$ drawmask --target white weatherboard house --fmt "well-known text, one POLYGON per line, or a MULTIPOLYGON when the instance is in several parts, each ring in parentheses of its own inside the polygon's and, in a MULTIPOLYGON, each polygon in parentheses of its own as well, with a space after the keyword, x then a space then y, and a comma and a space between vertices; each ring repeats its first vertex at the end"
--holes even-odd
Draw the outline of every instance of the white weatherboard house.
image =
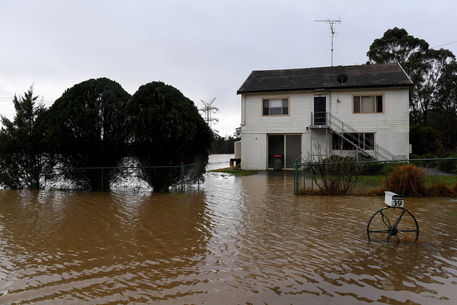
POLYGON ((253 71, 239 89, 237 93, 241 95, 241 151, 237 157, 241 159, 241 168, 261 170, 275 168, 281 159, 281 168, 292 169, 296 160, 302 162, 324 158, 334 155, 365 155, 377 160, 407 159, 410 151, 409 138, 409 92, 412 82, 399 64, 378 64, 374 65, 339 66, 316 68, 253 71))

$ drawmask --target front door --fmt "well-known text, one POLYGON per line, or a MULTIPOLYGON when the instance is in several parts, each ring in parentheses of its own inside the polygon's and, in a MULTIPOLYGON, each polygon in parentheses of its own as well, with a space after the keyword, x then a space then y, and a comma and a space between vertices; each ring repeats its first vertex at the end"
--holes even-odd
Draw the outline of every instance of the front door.
POLYGON ((313 125, 326 125, 326 96, 315 96, 314 99, 314 120, 313 125))

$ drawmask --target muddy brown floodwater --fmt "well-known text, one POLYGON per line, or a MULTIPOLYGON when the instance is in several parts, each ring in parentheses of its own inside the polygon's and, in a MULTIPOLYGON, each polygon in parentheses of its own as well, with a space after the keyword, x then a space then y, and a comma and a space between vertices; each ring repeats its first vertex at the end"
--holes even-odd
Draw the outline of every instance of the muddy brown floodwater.
MULTIPOLYGON (((450 198, 405 198, 405 207, 415 215, 420 227, 419 243, 405 243, 367 242, 366 225, 371 215, 384 206, 382 197, 326 197, 293 195, 293 176, 284 172, 271 172, 242 177, 209 172, 203 185, 184 194, 156 194, 146 190, 114 191, 110 193, 0 190, 0 304, 369 304, 457 304, 457 200, 450 198)), ((212 160, 223 160, 224 156, 212 156, 212 160)))

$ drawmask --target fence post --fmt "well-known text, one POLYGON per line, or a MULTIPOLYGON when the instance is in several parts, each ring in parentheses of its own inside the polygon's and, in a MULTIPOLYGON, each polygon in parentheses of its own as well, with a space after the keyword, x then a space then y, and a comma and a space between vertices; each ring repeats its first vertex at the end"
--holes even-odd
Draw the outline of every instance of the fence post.
POLYGON ((32 189, 39 189, 37 185, 36 186, 37 182, 36 184, 37 178, 36 179, 37 175, 37 171, 35 167, 32 170, 32 189))
POLYGON ((181 162, 181 188, 180 192, 183 193, 185 192, 184 175, 184 164, 185 163, 181 162))
POLYGON ((388 180, 387 165, 387 161, 384 161, 384 165, 385 177, 385 181, 386 189, 388 189, 388 180))
POLYGON ((295 160, 294 169, 294 195, 297 195, 298 193, 298 160, 295 160))
POLYGON ((101 190, 103 193, 104 189, 104 168, 101 168, 101 190))

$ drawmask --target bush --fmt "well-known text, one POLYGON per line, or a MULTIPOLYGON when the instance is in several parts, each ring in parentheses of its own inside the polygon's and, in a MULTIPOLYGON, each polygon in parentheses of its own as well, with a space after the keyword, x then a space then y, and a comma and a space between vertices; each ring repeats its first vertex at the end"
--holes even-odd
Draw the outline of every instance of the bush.
POLYGON ((424 127, 417 124, 410 127, 410 142, 412 145, 414 154, 422 155, 426 153, 436 153, 438 145, 436 144, 441 140, 442 136, 441 133, 435 129, 431 127, 424 127))
POLYGON ((385 168, 383 172, 384 175, 387 175, 394 171, 396 168, 408 165, 410 165, 410 163, 404 162, 388 162, 385 166, 385 168))
POLYGON ((410 160, 413 159, 421 159, 421 157, 419 155, 415 154, 410 154, 409 158, 410 160))
POLYGON ((392 191, 396 193, 401 194, 404 196, 421 197, 426 195, 427 189, 425 183, 425 170, 421 169, 414 165, 402 165, 394 168, 388 177, 388 188, 392 191))
POLYGON ((443 171, 455 174, 457 174, 457 154, 450 154, 444 157, 447 158, 440 161, 442 162, 439 162, 438 169, 442 170, 443 171))
POLYGON ((311 155, 310 159, 309 166, 314 184, 318 187, 321 195, 350 195, 356 184, 361 171, 362 166, 356 162, 355 157, 344 157, 333 155, 326 159, 321 159, 314 163, 311 155))
POLYGON ((383 163, 375 162, 365 162, 367 163, 362 163, 362 168, 361 175, 382 175, 384 174, 385 166, 383 163))
POLYGON ((432 185, 427 188, 427 196, 438 197, 450 197, 455 196, 457 192, 456 193, 457 189, 455 188, 456 184, 452 187, 447 186, 447 184, 443 181, 438 181, 438 182, 432 185))
POLYGON ((457 196, 457 183, 456 183, 452 185, 451 188, 455 195, 456 194, 457 196))

